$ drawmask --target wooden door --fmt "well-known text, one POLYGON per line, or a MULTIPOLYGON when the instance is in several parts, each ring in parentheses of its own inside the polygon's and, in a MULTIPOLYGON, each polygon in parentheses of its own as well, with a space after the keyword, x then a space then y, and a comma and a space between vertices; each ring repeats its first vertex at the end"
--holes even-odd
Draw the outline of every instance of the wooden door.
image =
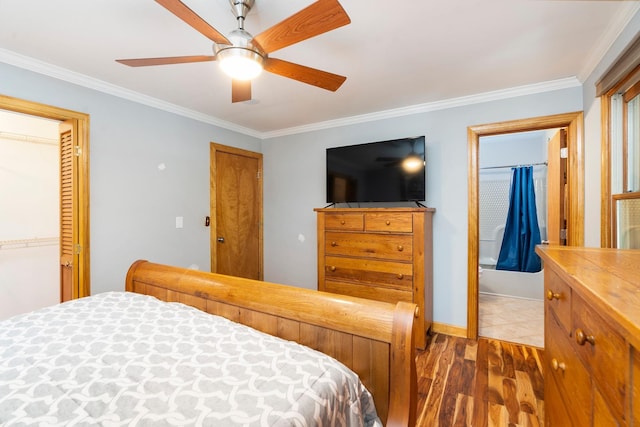
POLYGON ((262 231, 262 154, 211 143, 211 215, 213 220, 211 226, 211 271, 217 273, 262 280, 263 276, 262 231))
POLYGON ((558 130, 549 141, 548 148, 547 191, 547 239, 551 245, 567 245, 567 203, 566 194, 567 180, 567 159, 563 152, 566 151, 567 143, 566 138, 567 130, 563 128, 558 130))
POLYGON ((77 225, 77 191, 73 190, 77 180, 77 165, 74 152, 74 136, 78 130, 71 119, 61 123, 59 127, 60 143, 60 298, 61 302, 73 299, 75 294, 74 290, 78 283, 77 276, 77 257, 75 246, 77 240, 75 223, 77 225))

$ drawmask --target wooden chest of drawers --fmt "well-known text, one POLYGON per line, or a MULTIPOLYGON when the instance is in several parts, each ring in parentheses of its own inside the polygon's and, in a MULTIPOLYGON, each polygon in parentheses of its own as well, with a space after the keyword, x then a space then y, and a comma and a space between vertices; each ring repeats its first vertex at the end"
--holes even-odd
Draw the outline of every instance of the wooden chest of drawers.
POLYGON ((426 342, 425 334, 432 322, 432 219, 434 208, 330 208, 326 209, 315 209, 317 214, 318 258, 318 290, 395 303, 399 301, 413 302, 418 306, 419 316, 416 329, 416 346, 424 349, 426 342))
POLYGON ((544 262, 545 280, 545 415, 547 426, 626 426, 639 425, 640 401, 639 379, 640 317, 640 252, 609 249, 554 247, 537 247, 544 262))

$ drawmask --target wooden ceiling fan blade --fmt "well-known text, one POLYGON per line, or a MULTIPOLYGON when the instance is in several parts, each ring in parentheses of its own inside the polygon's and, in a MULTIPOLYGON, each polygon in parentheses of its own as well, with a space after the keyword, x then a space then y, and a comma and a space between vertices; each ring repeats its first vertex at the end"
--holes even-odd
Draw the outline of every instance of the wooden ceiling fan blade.
POLYGON ((216 43, 223 44, 232 44, 226 37, 215 29, 181 1, 177 0, 154 0, 159 4, 209 39, 216 43))
POLYGON ((268 71, 275 74, 286 77, 315 86, 331 91, 336 91, 345 81, 346 77, 320 70, 278 59, 272 58, 267 58, 264 65, 264 70, 268 71))
POLYGON ((251 100, 251 80, 238 80, 234 79, 232 82, 232 103, 248 101, 251 100))
POLYGON ((198 55, 196 56, 188 56, 168 57, 148 58, 126 59, 119 59, 115 61, 128 66, 134 67, 176 64, 198 62, 215 61, 215 56, 198 55))
POLYGON ((254 39, 263 49, 266 53, 271 53, 277 50, 351 23, 350 19, 340 4, 337 0, 319 0, 314 3, 259 34, 254 39))

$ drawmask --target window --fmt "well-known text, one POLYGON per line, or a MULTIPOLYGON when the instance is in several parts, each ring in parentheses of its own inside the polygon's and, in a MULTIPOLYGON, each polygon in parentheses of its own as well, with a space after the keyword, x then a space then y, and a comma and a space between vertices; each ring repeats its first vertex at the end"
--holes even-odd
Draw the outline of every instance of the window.
POLYGON ((602 221, 601 246, 620 248, 640 248, 640 38, 637 38, 597 84, 597 94, 601 97, 603 129, 602 196, 602 221))

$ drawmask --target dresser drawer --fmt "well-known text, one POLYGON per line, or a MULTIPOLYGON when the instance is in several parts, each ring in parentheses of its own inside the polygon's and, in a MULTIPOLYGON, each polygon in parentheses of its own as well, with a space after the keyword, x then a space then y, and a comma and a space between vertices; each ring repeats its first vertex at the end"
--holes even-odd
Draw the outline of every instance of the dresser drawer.
POLYGON ((598 384, 603 396, 609 403, 615 415, 620 417, 624 414, 625 400, 627 395, 626 386, 629 375, 629 352, 625 342, 621 335, 612 329, 592 307, 586 304, 582 298, 574 293, 573 298, 573 328, 572 335, 574 345, 586 366, 590 367, 594 380, 598 384))
POLYGON ((365 213, 365 231, 386 232, 400 232, 411 233, 413 230, 413 215, 405 213, 381 212, 373 212, 369 213, 365 213))
POLYGON ((409 290, 401 290, 392 288, 378 287, 365 284, 359 284, 326 280, 324 290, 327 292, 335 293, 357 297, 371 299, 384 302, 394 301, 413 302, 413 293, 409 290))
POLYGON ((411 235, 396 235, 390 236, 386 234, 354 233, 326 232, 325 237, 325 253, 328 255, 345 255, 350 256, 397 260, 411 262, 413 254, 413 240, 411 235))
MULTIPOLYGON (((558 392, 573 415, 573 426, 589 426, 592 416, 591 380, 588 372, 581 362, 573 347, 569 337, 553 315, 545 317, 545 381, 552 381, 558 388, 558 392)), ((547 403, 545 394, 545 405, 547 403)))
POLYGON ((325 259, 325 280, 351 281, 357 283, 365 283, 410 290, 412 289, 412 264, 387 261, 382 261, 370 259, 338 257, 328 256, 325 259))
POLYGON ((572 290, 552 269, 544 269, 545 281, 545 299, 546 297, 545 308, 546 311, 552 310, 566 332, 569 333, 572 327, 571 318, 571 300, 572 290))
POLYGON ((325 229, 337 230, 341 230, 364 231, 364 217, 362 213, 327 213, 325 216, 325 229))

